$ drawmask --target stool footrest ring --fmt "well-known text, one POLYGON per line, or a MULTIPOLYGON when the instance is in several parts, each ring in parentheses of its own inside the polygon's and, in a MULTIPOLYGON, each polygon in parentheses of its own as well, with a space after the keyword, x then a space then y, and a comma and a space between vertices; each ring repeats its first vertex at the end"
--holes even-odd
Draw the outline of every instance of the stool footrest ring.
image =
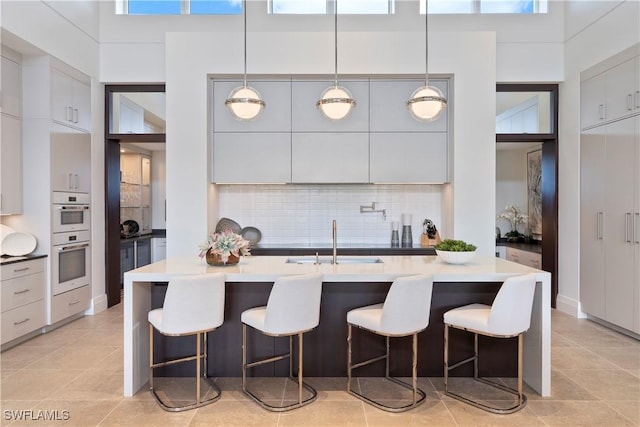
MULTIPOLYGON (((403 406, 391 406, 385 405, 366 396, 351 389, 346 390, 348 393, 365 401, 375 407, 389 412, 403 412, 424 403, 426 396, 425 392, 419 388, 416 388, 416 394, 420 397, 414 403, 413 401, 403 406)), ((413 386, 394 377, 385 376, 385 378, 409 390, 413 390, 413 386)))

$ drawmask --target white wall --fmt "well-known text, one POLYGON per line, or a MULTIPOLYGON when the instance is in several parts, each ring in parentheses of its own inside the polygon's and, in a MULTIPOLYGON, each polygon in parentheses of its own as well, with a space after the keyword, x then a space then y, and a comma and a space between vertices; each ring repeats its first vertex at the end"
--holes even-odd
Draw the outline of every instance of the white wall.
POLYGON ((91 165, 93 177, 91 185, 92 211, 92 306, 89 312, 97 312, 106 308, 106 298, 104 282, 105 274, 104 164, 104 128, 103 124, 104 110, 104 90, 99 78, 99 44, 97 39, 99 20, 99 6, 95 1, 11 1, 3 0, 0 4, 0 16, 2 28, 2 42, 25 54, 37 55, 46 53, 91 76, 92 100, 92 122, 93 126, 91 156, 91 165))
POLYGON ((565 12, 566 41, 565 50, 565 80, 560 84, 559 151, 559 236, 558 283, 559 287, 558 308, 575 315, 579 315, 579 255, 580 243, 579 239, 580 221, 579 207, 580 193, 580 126, 580 72, 629 47, 640 42, 640 33, 638 25, 640 14, 640 3, 636 0, 624 1, 566 1, 565 12))

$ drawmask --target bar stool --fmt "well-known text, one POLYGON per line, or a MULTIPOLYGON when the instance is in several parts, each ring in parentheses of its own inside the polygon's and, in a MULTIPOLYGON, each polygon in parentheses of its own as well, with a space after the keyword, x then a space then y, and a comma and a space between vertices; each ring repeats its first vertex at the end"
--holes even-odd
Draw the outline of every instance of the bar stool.
POLYGON ((276 280, 270 293, 266 306, 252 308, 241 313, 242 331, 242 389, 244 393, 264 408, 271 411, 280 412, 297 408, 310 403, 317 398, 317 393, 314 388, 303 382, 303 334, 316 328, 319 323, 322 282, 322 274, 316 273, 303 275, 281 277, 276 280), (270 405, 258 397, 247 388, 246 378, 248 369, 264 364, 283 360, 289 358, 289 378, 298 384, 298 401, 288 405, 270 405), (268 336, 279 337, 289 336, 289 353, 247 363, 247 325, 268 336), (293 375, 293 335, 298 336, 298 374, 296 379, 293 375), (310 397, 303 399, 302 394, 303 387, 311 393, 310 397))
POLYGON ((503 283, 491 306, 480 304, 471 304, 447 311, 444 315, 444 374, 445 394, 460 401, 496 414, 507 414, 515 412, 523 408, 526 404, 527 399, 522 390, 523 333, 529 329, 536 281, 534 274, 509 278, 503 283), (518 337, 518 359, 517 390, 489 380, 478 376, 478 334, 486 336, 500 338, 507 338, 518 337), (471 361, 474 361, 474 379, 480 382, 515 395, 517 399, 513 406, 506 408, 491 405, 448 391, 448 372, 471 361), (474 355, 466 359, 449 366, 448 355, 450 327, 474 333, 474 355))
POLYGON ((149 377, 150 391, 160 406, 167 411, 178 412, 200 407, 212 403, 220 398, 221 392, 214 382, 207 377, 207 364, 208 360, 207 341, 207 333, 216 329, 223 323, 224 317, 225 287, 225 276, 221 274, 203 274, 191 276, 177 277, 169 282, 162 308, 151 310, 148 315, 150 348, 149 353, 149 377), (196 361, 196 397, 194 402, 182 406, 172 405, 161 398, 154 386, 154 380, 153 373, 155 368, 194 360, 196 361), (154 363, 153 344, 154 328, 164 336, 185 336, 196 335, 196 355, 154 363), (215 391, 215 395, 207 399, 203 399, 201 395, 201 361, 204 361, 204 378, 215 391), (200 345, 203 340, 203 349, 200 345))
POLYGON ((433 284, 433 276, 423 275, 397 278, 392 284, 383 303, 363 307, 351 310, 347 314, 348 331, 347 392, 380 409, 390 412, 402 412, 415 407, 424 402, 426 396, 423 390, 417 387, 417 334, 427 328, 429 322, 433 284), (389 406, 353 390, 351 386, 352 370, 383 360, 386 360, 385 377, 392 382, 412 391, 412 398, 410 402, 401 406, 389 406), (403 337, 412 335, 412 383, 409 384, 389 375, 389 346, 390 337, 403 337), (386 337, 386 354, 353 364, 352 359, 352 326, 386 337))

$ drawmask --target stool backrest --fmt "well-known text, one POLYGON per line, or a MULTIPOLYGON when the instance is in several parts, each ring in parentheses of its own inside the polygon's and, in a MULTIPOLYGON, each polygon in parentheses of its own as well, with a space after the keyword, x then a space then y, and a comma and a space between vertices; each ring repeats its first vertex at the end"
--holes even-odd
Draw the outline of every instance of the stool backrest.
POLYGON ((287 334, 309 330, 314 328, 319 324, 320 306, 322 286, 322 274, 318 273, 280 277, 275 282, 268 298, 265 321, 265 332, 273 334, 287 334))
POLYGON ((225 277, 223 273, 184 276, 171 279, 168 286, 163 305, 162 325, 164 333, 181 334, 214 329, 222 324, 224 320, 225 286, 225 277))
POLYGON ((417 332, 424 329, 428 326, 431 306, 433 283, 433 277, 430 275, 417 275, 397 278, 392 284, 387 294, 383 307, 381 322, 381 326, 382 332, 393 334, 407 334, 417 332))
POLYGON ((489 332, 500 335, 515 335, 529 330, 536 282, 535 275, 529 274, 509 278, 503 283, 494 300, 491 309, 488 321, 489 332))

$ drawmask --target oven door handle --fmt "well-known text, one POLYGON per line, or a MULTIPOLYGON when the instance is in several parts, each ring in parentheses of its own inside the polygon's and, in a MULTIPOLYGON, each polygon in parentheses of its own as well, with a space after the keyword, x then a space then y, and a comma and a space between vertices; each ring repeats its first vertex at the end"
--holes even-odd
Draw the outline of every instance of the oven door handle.
POLYGON ((72 210, 74 211, 89 210, 89 206, 68 206, 64 205, 66 206, 57 206, 57 209, 62 210, 67 210, 71 211, 72 210))
POLYGON ((89 246, 89 243, 83 243, 85 244, 81 244, 75 245, 65 246, 58 248, 58 251, 61 252, 67 251, 76 250, 89 246))

